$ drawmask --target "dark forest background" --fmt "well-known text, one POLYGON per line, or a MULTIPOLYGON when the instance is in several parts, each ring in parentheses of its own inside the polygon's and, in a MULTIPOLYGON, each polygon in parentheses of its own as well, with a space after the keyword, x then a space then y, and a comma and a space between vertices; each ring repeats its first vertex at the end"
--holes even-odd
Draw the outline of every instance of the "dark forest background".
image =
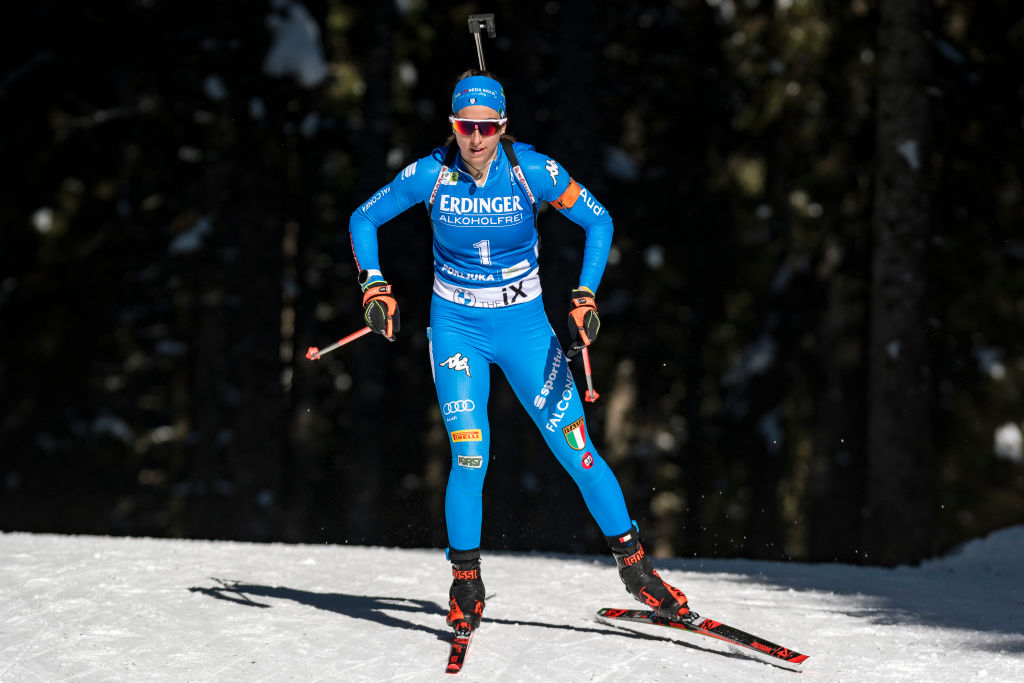
MULTIPOLYGON (((360 295, 347 235, 348 214, 407 164, 444 140, 452 79, 477 61, 467 15, 495 12, 497 39, 483 38, 487 66, 503 80, 509 99, 510 132, 560 161, 608 207, 616 223, 615 248, 597 299, 604 325, 591 354, 600 399, 586 417, 652 549, 659 554, 910 563, 1002 526, 1024 523, 1024 472, 1019 443, 1024 411, 1024 178, 1024 4, 1016 0, 719 0, 449 3, 309 0, 64 2, 37 0, 4 7, 0 36, 0 529, 11 530, 444 547, 443 496, 450 455, 431 380, 425 336, 432 275, 429 226, 421 211, 409 211, 380 231, 382 263, 401 305, 402 329, 396 344, 368 336, 311 364, 303 354, 361 328, 360 295)), ((581 500, 502 379, 492 392, 493 451, 485 497, 484 548, 600 552, 604 543, 581 500)), ((564 343, 568 293, 580 269, 583 232, 551 210, 541 213, 541 265, 549 314, 564 343)))

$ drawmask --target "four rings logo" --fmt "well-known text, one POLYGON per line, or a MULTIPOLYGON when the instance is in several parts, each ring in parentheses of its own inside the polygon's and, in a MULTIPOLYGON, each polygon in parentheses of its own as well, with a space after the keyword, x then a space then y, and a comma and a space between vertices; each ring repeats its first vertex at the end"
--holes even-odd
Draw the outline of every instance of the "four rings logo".
POLYGON ((443 413, 445 416, 461 412, 468 412, 475 409, 475 405, 474 400, 466 399, 464 400, 459 400, 446 403, 442 408, 443 413))

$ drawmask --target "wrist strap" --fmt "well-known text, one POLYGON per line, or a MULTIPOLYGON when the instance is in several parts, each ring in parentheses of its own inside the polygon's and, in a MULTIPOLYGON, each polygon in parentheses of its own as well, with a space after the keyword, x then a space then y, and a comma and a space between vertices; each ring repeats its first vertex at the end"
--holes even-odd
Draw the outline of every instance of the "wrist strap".
POLYGON ((363 302, 364 306, 369 300, 383 296, 391 296, 391 285, 385 282, 377 282, 368 286, 364 293, 363 302))

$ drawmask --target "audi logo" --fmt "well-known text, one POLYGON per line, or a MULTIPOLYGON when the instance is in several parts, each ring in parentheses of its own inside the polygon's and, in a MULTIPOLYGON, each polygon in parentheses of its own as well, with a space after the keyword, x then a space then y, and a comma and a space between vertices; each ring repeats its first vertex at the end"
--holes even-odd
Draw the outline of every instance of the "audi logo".
POLYGON ((475 409, 475 404, 473 400, 467 399, 450 402, 443 405, 442 410, 444 415, 450 415, 455 413, 471 411, 475 409))

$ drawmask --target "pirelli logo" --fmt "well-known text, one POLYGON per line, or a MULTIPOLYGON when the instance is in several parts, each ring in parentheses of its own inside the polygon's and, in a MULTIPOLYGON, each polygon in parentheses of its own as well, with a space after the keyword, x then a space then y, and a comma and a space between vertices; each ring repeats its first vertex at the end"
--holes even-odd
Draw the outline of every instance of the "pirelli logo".
POLYGON ((466 442, 478 442, 482 441, 482 431, 479 429, 469 429, 465 430, 459 430, 451 432, 451 440, 453 443, 466 442))

